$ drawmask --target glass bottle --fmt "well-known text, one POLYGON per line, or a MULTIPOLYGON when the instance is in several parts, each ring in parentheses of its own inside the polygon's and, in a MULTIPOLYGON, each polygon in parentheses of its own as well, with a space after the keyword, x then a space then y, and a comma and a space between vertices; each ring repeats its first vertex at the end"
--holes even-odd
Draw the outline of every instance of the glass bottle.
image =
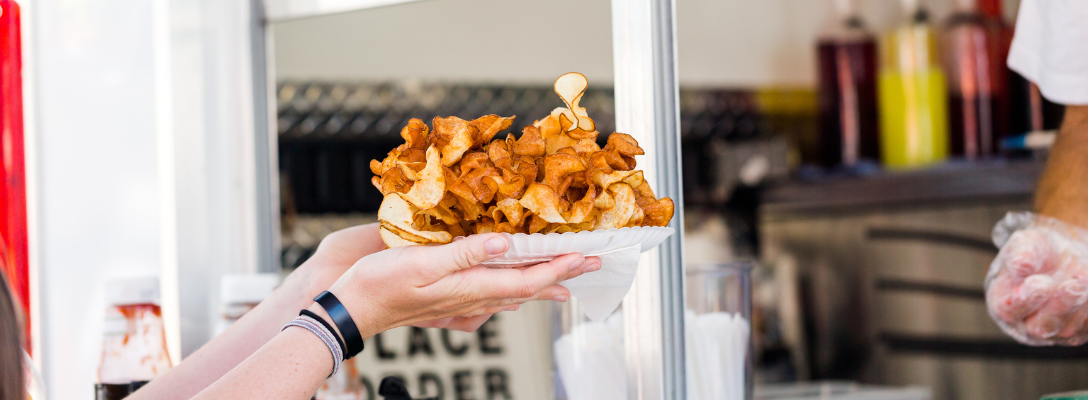
MULTIPOLYGON (((977 0, 958 0, 953 14, 948 18, 943 27, 942 47, 944 58, 944 69, 948 84, 950 138, 952 155, 972 160, 995 154, 1001 139, 1009 134, 1010 117, 1009 113, 1010 101, 1006 62, 1011 36, 1008 36, 1008 28, 998 16, 983 14, 977 0)), ((991 13, 999 12, 1000 4, 992 1, 987 1, 986 9, 991 13)))
POLYGON ((947 158, 949 145, 945 78, 937 61, 935 32, 930 23, 927 10, 920 4, 920 0, 902 0, 903 10, 908 17, 906 22, 886 34, 881 47, 881 69, 878 80, 878 86, 881 128, 881 146, 883 163, 889 168, 900 169, 929 165, 940 162, 947 158))
POLYGON ((167 349, 160 303, 159 281, 157 277, 133 277, 109 281, 105 286, 106 304, 101 359, 98 370, 98 382, 95 393, 109 398, 133 391, 133 382, 137 387, 169 370, 171 362, 167 349))
POLYGON ((277 273, 259 273, 257 274, 225 274, 220 281, 220 315, 214 329, 213 336, 218 335, 223 332, 244 315, 255 308, 262 301, 269 296, 279 284, 280 278, 277 273))
POLYGON ((821 149, 821 164, 827 167, 842 165, 851 166, 862 160, 877 161, 879 157, 879 138, 877 116, 876 85, 876 39, 858 14, 852 0, 835 0, 837 16, 830 26, 822 33, 818 42, 819 94, 821 149))

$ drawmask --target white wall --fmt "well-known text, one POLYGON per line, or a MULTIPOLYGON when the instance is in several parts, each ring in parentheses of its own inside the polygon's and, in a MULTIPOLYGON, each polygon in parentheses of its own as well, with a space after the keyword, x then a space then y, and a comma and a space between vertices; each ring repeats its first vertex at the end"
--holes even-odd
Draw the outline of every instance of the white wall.
MULTIPOLYGON (((342 80, 431 79, 458 81, 551 83, 557 75, 573 70, 585 72, 591 83, 612 81, 610 0, 435 0, 376 9, 279 23, 275 26, 277 74, 279 78, 342 80)), ((676 0, 680 83, 685 85, 716 86, 811 85, 815 84, 815 39, 831 13, 830 0, 676 0)), ((891 26, 899 19, 898 2, 891 0, 860 0, 860 10, 874 28, 883 29, 891 26)), ((931 9, 937 19, 949 14, 951 0, 930 0, 931 9)))
POLYGON ((171 140, 175 181, 177 270, 180 304, 181 354, 188 355, 210 339, 219 310, 218 296, 220 279, 224 273, 258 273, 256 196, 253 91, 248 22, 250 10, 248 1, 194 0, 170 0, 172 103, 173 134, 171 140))
POLYGON ((102 284, 108 276, 128 273, 155 274, 160 271, 162 253, 157 138, 157 80, 155 64, 155 1, 97 0, 93 1, 37 0, 34 9, 34 35, 36 62, 36 131, 37 207, 40 290, 41 360, 50 398, 63 399, 91 398, 100 348, 102 315, 102 284))
POLYGON ((30 194, 36 259, 40 362, 50 399, 91 399, 100 355, 104 310, 102 284, 111 277, 135 274, 161 276, 168 339, 175 362, 208 340, 217 314, 218 277, 227 272, 257 272, 258 265, 255 160, 254 108, 248 0, 35 0, 30 18, 34 81, 28 83, 34 113, 29 116, 32 133, 30 194))

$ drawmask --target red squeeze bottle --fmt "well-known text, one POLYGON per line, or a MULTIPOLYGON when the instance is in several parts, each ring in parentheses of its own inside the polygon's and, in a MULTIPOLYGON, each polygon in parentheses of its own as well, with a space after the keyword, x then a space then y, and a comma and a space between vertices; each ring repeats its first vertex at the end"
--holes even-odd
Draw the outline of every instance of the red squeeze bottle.
MULTIPOLYGON (((30 316, 30 312, 27 229, 22 91, 20 18, 21 14, 19 5, 13 0, 0 0, 0 176, 4 180, 0 186, 0 242, 5 248, 2 261, 3 267, 23 308, 23 315, 30 316)), ((25 337, 29 338, 31 320, 27 318, 25 337)), ((27 345, 28 352, 31 347, 27 345)))
POLYGON ((879 133, 877 117, 876 62, 876 39, 856 11, 852 0, 835 0, 837 17, 820 35, 817 48, 819 80, 821 164, 826 167, 834 167, 840 165, 852 166, 863 160, 875 162, 879 159, 879 133))
POLYGON ((1009 134, 1009 122, 1010 102, 1006 61, 1012 32, 1000 17, 1000 4, 992 1, 958 0, 955 11, 944 24, 944 66, 948 84, 949 98, 949 116, 952 154, 970 160, 995 155, 1001 140, 1009 134))

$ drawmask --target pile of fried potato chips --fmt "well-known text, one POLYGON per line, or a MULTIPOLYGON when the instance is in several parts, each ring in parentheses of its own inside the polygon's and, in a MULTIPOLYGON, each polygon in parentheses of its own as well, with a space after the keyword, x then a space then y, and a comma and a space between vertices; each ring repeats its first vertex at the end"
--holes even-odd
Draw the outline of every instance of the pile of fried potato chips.
POLYGON ((494 136, 512 125, 514 117, 485 116, 469 121, 454 117, 433 119, 431 128, 419 119, 413 119, 400 131, 405 143, 392 150, 383 161, 371 160, 372 182, 385 195, 378 214, 382 239, 389 247, 449 243, 455 237, 488 232, 526 233, 557 233, 641 226, 666 226, 673 216, 674 204, 670 198, 657 198, 636 165, 634 156, 645 154, 631 135, 612 133, 602 149, 596 142, 598 134, 592 121, 578 104, 587 84, 582 74, 570 73, 556 81, 556 90, 568 105, 524 128, 520 138, 509 135, 503 140, 492 140, 494 136))

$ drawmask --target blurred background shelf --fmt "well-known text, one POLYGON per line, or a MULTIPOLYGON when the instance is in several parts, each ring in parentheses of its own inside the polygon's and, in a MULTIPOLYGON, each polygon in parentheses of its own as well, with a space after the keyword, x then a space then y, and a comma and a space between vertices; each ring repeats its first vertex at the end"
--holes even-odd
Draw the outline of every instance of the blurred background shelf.
POLYGON ((923 170, 903 172, 877 172, 870 176, 830 177, 807 180, 795 179, 772 185, 762 193, 762 210, 777 217, 799 214, 823 212, 858 212, 866 208, 897 206, 921 206, 937 203, 988 200, 1003 198, 1024 198, 1032 195, 1038 178, 1042 172, 1044 163, 1036 160, 995 160, 979 162, 954 162, 923 170))

